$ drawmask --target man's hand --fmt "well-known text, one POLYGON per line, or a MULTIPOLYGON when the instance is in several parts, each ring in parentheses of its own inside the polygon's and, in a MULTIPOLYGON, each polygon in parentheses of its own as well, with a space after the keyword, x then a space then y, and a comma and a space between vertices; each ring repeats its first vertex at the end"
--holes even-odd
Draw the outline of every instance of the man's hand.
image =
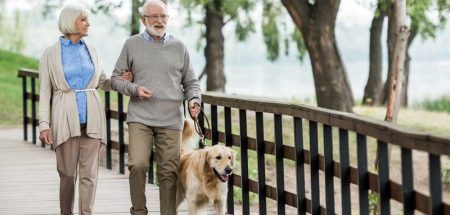
POLYGON ((143 99, 151 97, 152 93, 150 90, 143 86, 139 86, 136 93, 139 99, 143 99))
POLYGON ((124 70, 121 74, 120 79, 128 82, 132 82, 134 77, 131 71, 127 70, 124 70))
POLYGON ((39 138, 41 142, 45 143, 45 144, 49 145, 53 143, 52 138, 51 130, 49 129, 47 129, 42 131, 41 130, 39 138))
POLYGON ((189 106, 189 110, 191 117, 191 118, 196 119, 198 116, 201 110, 201 106, 200 105, 196 99, 192 99, 191 101, 190 99, 188 106, 189 106))

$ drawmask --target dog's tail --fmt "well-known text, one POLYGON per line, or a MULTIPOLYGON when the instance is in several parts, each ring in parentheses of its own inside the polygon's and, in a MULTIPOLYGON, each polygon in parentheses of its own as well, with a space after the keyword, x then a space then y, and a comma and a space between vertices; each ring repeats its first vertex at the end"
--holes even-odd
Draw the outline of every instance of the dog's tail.
POLYGON ((187 118, 184 121, 183 131, 182 134, 181 153, 181 154, 186 153, 191 151, 195 148, 195 144, 198 143, 199 137, 196 131, 195 131, 193 119, 187 118))

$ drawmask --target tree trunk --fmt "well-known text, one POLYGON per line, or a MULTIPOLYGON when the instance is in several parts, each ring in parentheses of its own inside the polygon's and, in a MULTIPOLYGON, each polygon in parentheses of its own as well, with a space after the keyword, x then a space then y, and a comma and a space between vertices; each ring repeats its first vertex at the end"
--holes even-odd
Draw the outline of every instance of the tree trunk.
POLYGON ((387 38, 388 60, 388 69, 386 82, 385 82, 381 97, 382 99, 382 103, 385 104, 387 103, 390 96, 390 86, 392 75, 392 63, 394 47, 398 28, 397 23, 397 19, 394 8, 395 4, 393 3, 392 3, 389 8, 388 15, 388 27, 387 38))
POLYGON ((130 35, 134 35, 140 33, 140 24, 141 26, 140 19, 141 15, 139 11, 139 8, 143 6, 143 1, 139 0, 132 0, 132 11, 131 18, 130 31, 130 35))
POLYGON ((215 0, 206 6, 205 24, 206 28, 206 45, 204 50, 206 61, 205 69, 207 76, 207 91, 212 91, 225 92, 225 85, 226 81, 224 71, 224 37, 222 31, 224 24, 224 19, 221 10, 222 4, 221 0, 215 0))
POLYGON ((402 90, 401 100, 401 104, 403 107, 407 107, 408 103, 408 90, 409 82, 410 66, 410 62, 411 58, 409 52, 409 48, 411 47, 412 43, 417 35, 417 29, 415 28, 411 28, 410 33, 408 40, 406 52, 405 65, 404 76, 402 90))
POLYGON ((352 112, 352 108, 354 104, 352 92, 342 60, 338 49, 334 31, 336 18, 337 13, 340 1, 315 1, 314 5, 307 0, 282 0, 284 6, 285 6, 297 27, 303 35, 304 41, 310 57, 315 85, 318 106, 331 109, 352 112))
MULTIPOLYGON (((401 95, 403 83, 406 49, 408 41, 409 33, 408 27, 406 25, 406 0, 396 0, 393 5, 393 9, 391 14, 395 16, 395 23, 393 23, 396 27, 392 58, 391 76, 387 77, 392 81, 389 82, 389 96, 388 100, 387 111, 385 121, 396 123, 397 118, 400 107, 401 95)), ((389 22, 394 21, 394 20, 389 20, 389 22)))
POLYGON ((382 78, 382 51, 381 38, 383 27, 383 25, 387 12, 379 2, 377 7, 378 15, 374 15, 371 26, 370 33, 370 51, 369 60, 370 58, 369 75, 368 80, 364 90, 363 105, 367 105, 372 106, 381 104, 381 100, 380 96, 382 92, 383 87, 382 78))

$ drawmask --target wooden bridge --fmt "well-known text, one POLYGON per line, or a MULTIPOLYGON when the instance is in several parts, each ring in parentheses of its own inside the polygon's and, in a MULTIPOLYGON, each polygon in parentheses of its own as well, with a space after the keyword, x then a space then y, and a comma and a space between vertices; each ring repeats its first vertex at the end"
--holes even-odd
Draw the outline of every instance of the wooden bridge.
MULTIPOLYGON (((56 168, 56 162, 55 153, 47 147, 42 147, 20 140, 8 131, 0 132, 1 136, 0 141, 0 214, 5 215, 50 215, 59 214, 59 178, 56 168)), ((94 209, 94 214, 112 214, 110 215, 130 214, 129 209, 131 202, 129 193, 128 176, 102 167, 99 171, 97 191, 94 209)), ((157 186, 150 184, 146 185, 147 205, 150 214, 159 214, 159 191, 157 186)), ((76 197, 74 207, 74 213, 78 215, 78 189, 76 189, 76 197)), ((182 205, 178 214, 187 214, 186 205, 182 205)))
MULTIPOLYGON (((223 144, 234 148, 238 158, 235 174, 229 182, 229 193, 227 203, 227 212, 233 214, 354 214, 368 214, 373 211, 377 211, 381 214, 450 214, 450 193, 444 189, 445 182, 442 176, 450 170, 450 139, 409 130, 383 122, 351 114, 314 107, 258 99, 235 97, 206 93, 203 97, 202 105, 211 123, 211 127, 205 126, 204 120, 199 121, 206 134, 209 144, 223 144), (371 163, 378 156, 375 169, 371 163)), ((111 92, 105 92, 105 110, 107 117, 108 143, 105 154, 107 169, 113 169, 114 159, 118 164, 119 174, 125 174, 126 138, 125 114, 122 95, 118 94, 113 103, 118 108, 111 108, 111 92)), ((31 142, 36 143, 36 104, 39 100, 36 91, 37 72, 28 70, 19 70, 19 76, 23 81, 23 110, 24 138, 28 139, 27 125, 31 124, 31 142)), ((27 164, 17 166, 17 174, 3 169, 8 167, 1 164, 0 207, 6 198, 2 192, 5 181, 9 183, 6 190, 16 190, 12 181, 3 178, 2 174, 11 175, 11 180, 37 177, 38 171, 31 175, 24 171, 23 175, 20 168, 26 168, 27 164)), ((119 175, 111 173, 99 182, 99 186, 110 186, 104 181, 124 180, 123 184, 117 187, 126 186, 126 181, 119 175)), ((46 195, 34 194, 35 205, 44 204, 46 195)), ((100 205, 102 201, 100 192, 96 206, 100 210, 109 210, 100 205)), ((149 172, 149 183, 154 183, 153 165, 149 172)), ((149 192, 157 191, 157 187, 149 186, 149 192)), ((44 165, 37 164, 34 168, 42 169, 44 165)), ((17 196, 27 195, 17 190, 17 196)), ((33 157, 31 150, 27 157, 33 157)), ((35 153, 41 149, 34 147, 35 153)), ((117 194, 124 198, 128 195, 117 194)), ((16 157, 10 154, 6 156, 16 157)))

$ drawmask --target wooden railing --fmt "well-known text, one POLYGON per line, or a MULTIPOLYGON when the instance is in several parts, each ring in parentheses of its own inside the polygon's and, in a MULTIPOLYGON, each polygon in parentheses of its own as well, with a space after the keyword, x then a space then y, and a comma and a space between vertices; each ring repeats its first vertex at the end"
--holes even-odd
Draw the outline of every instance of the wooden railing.
MULTIPOLYGON (((443 184, 441 176, 441 157, 447 159, 450 154, 450 139, 412 131, 384 122, 370 119, 352 114, 315 107, 278 102, 208 93, 204 93, 202 99, 202 105, 211 121, 211 129, 205 128, 203 119, 200 123, 212 145, 221 143, 227 146, 238 148, 240 175, 235 173, 229 182, 229 192, 227 204, 227 212, 234 213, 235 200, 232 194, 234 188, 240 187, 242 196, 242 214, 250 214, 250 193, 258 194, 258 213, 263 214, 271 213, 268 209, 267 199, 276 200, 277 214, 285 214, 287 206, 294 207, 298 214, 335 214, 338 207, 341 214, 352 214, 351 184, 357 186, 359 214, 369 214, 370 207, 369 198, 376 194, 379 214, 387 214, 396 209, 391 208, 391 199, 400 204, 404 214, 412 214, 416 211, 429 214, 450 214, 450 205, 443 201, 443 184), (426 174, 422 172, 413 174, 413 151, 428 153, 428 193, 414 189, 414 177, 426 174), (392 180, 389 175, 390 165, 389 146, 400 148, 401 183, 392 180), (368 139, 375 141, 378 171, 369 171, 368 139), (285 168, 293 168, 285 165, 286 161, 294 162, 295 172, 295 188, 285 186, 285 168), (266 159, 269 155, 275 161, 276 176, 266 174, 266 159), (257 177, 253 180, 249 175, 249 165, 248 160, 257 159, 257 177), (335 205, 335 179, 339 179, 341 205, 335 205), (352 152, 350 148, 356 144, 356 167, 351 165, 352 152), (233 116, 238 118, 239 134, 233 130, 233 116), (307 199, 305 181, 310 180, 310 198, 307 199), (267 177, 276 177, 276 185, 267 185, 267 177), (287 126, 285 120, 292 120, 292 129, 287 131, 282 129, 287 126), (326 200, 320 201, 320 190, 324 190, 326 200), (247 113, 254 113, 254 121, 248 122, 251 117, 247 113), (254 130, 255 137, 248 136, 249 130, 254 130), (285 136, 292 136, 292 142, 286 142, 285 136), (324 183, 320 183, 320 173, 324 174, 324 183), (267 132, 264 126, 269 126, 273 132, 267 132), (264 136, 270 133, 274 135, 272 139, 264 136), (254 150, 255 158, 248 154, 254 150), (305 166, 309 166, 310 172, 305 171, 305 166), (323 146, 323 153, 319 153, 319 148, 323 146), (333 127, 337 132, 333 137, 333 127), (348 134, 355 132, 355 136, 348 134)), ((119 149, 120 172, 124 173, 126 145, 124 141, 124 131, 123 124, 127 114, 123 112, 122 95, 118 94, 118 110, 111 110, 109 93, 105 92, 105 109, 108 121, 107 167, 111 169, 111 149, 119 149), (119 136, 118 141, 111 140, 111 119, 118 120, 119 126, 119 136)), ((27 125, 33 122, 37 126, 35 104, 38 100, 35 87, 36 72, 27 70, 19 70, 19 77, 23 78, 24 120, 24 137, 27 141, 27 125), (27 99, 31 99, 32 114, 30 119, 27 115, 27 99), (31 93, 27 92, 27 77, 31 79, 31 93)), ((36 128, 32 125, 33 133, 32 143, 36 142, 36 128)), ((154 181, 152 168, 149 175, 149 183, 154 181)))

